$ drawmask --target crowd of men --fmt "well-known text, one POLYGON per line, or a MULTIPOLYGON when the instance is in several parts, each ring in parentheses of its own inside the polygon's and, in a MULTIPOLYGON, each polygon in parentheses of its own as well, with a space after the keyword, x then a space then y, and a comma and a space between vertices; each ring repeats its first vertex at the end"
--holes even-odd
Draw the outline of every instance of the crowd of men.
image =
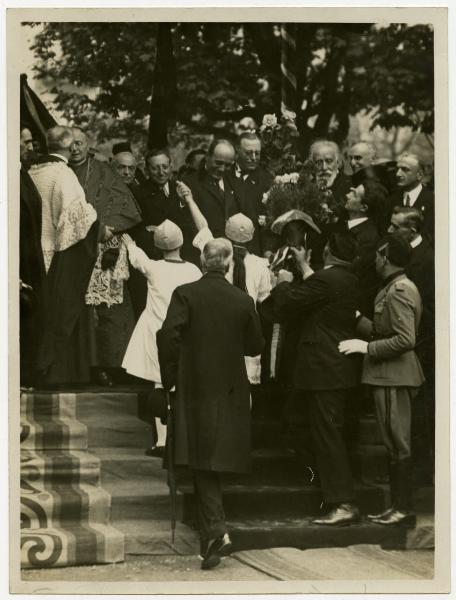
POLYGON ((307 413, 315 466, 328 512, 314 523, 322 525, 347 525, 360 519, 342 430, 347 402, 360 396, 361 385, 370 390, 390 463, 391 507, 371 520, 384 525, 413 524, 411 467, 413 431, 418 431, 417 454, 423 461, 433 457, 434 403, 434 193, 425 183, 425 169, 418 156, 404 153, 395 163, 379 160, 372 145, 362 141, 349 147, 348 160, 352 173, 346 174, 340 149, 332 140, 316 140, 309 149, 310 176, 322 192, 332 215, 331 222, 314 224, 301 210, 290 210, 270 225, 263 200, 274 181, 261 163, 261 138, 253 131, 241 132, 237 140, 215 139, 207 149, 192 150, 176 175, 167 149, 149 150, 143 173, 128 142, 114 145, 110 161, 97 158, 83 129, 57 126, 47 132, 47 154, 36 156, 29 128, 21 128, 20 274, 21 288, 21 385, 44 387, 93 381, 108 386, 121 374, 121 364, 134 328, 146 305, 147 280, 130 266, 123 236, 126 232, 151 260, 160 256, 152 232, 167 219, 178 226, 184 235, 180 258, 203 268, 202 280, 177 288, 158 339, 164 388, 188 391, 193 368, 204 381, 205 363, 213 365, 219 375, 211 378, 211 398, 202 382, 191 397, 191 430, 198 433, 185 460, 194 469, 195 485, 200 491, 202 551, 209 569, 232 547, 224 523, 220 485, 209 474, 247 469, 249 450, 249 389, 242 357, 263 352, 263 383, 272 377, 285 380, 294 405, 307 413), (272 293, 256 308, 246 294, 223 280, 232 256, 231 242, 216 239, 201 251, 194 246, 195 221, 179 189, 182 180, 190 191, 214 238, 225 238, 226 222, 242 212, 255 226, 248 251, 271 262, 272 293), (236 410, 207 421, 223 393, 236 404, 236 410), (275 325, 280 325, 280 343, 274 348, 275 325), (197 451, 204 443, 209 449, 202 458, 197 451), (207 444, 208 429, 217 442, 207 444), (316 242, 303 243, 311 232, 316 242), (288 260, 277 260, 285 248, 288 260))

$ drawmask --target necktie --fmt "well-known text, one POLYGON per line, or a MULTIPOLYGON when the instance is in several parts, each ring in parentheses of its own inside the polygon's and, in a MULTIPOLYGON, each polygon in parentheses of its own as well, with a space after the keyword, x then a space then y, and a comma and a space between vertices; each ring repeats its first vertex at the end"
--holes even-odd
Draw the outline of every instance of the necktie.
POLYGON ((411 199, 409 194, 407 192, 405 195, 404 204, 406 207, 410 207, 411 205, 411 199))

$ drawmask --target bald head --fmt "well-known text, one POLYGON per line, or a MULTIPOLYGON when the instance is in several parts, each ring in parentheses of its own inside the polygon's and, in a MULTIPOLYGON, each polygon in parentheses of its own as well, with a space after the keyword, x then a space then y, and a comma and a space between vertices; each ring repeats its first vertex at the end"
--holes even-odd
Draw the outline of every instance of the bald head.
POLYGON ((374 147, 372 144, 362 141, 364 142, 359 142, 352 145, 349 151, 349 162, 352 169, 353 173, 355 173, 364 168, 371 166, 374 162, 376 158, 376 152, 374 147))
POLYGON ((206 170, 210 176, 217 180, 221 179, 225 173, 229 171, 234 163, 235 155, 235 150, 232 144, 228 140, 222 139, 218 139, 211 144, 208 150, 208 154, 206 160, 206 170))
POLYGON ((69 162, 72 164, 77 165, 84 163, 87 158, 89 147, 89 141, 87 136, 85 132, 81 129, 75 126, 72 130, 74 138, 74 141, 71 148, 71 154, 69 162))
POLYGON ((56 126, 49 129, 46 134, 46 140, 49 153, 57 153, 68 158, 70 157, 72 145, 74 141, 74 137, 71 128, 63 126, 56 126))

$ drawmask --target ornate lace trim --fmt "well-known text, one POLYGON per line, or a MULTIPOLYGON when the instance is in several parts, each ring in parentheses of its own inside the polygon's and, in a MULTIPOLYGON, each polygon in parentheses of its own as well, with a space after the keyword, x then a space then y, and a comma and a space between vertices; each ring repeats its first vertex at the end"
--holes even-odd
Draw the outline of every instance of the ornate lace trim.
POLYGON ((115 236, 105 243, 99 244, 97 259, 85 297, 86 304, 91 305, 96 305, 105 304, 109 307, 115 304, 121 304, 123 301, 123 289, 124 283, 129 277, 129 272, 127 248, 120 238, 115 236), (102 270, 101 263, 103 254, 106 250, 119 247, 119 256, 113 269, 102 270))
POLYGON ((79 199, 71 203, 69 207, 61 213, 57 226, 55 236, 55 243, 54 245, 55 251, 62 251, 72 246, 86 237, 91 227, 97 218, 97 214, 93 206, 79 199))

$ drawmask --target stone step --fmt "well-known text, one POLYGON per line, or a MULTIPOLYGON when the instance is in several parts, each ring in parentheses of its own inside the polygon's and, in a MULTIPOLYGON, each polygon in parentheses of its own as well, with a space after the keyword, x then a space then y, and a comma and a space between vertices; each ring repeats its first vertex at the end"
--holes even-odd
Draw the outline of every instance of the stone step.
MULTIPOLYGON (((322 500, 319 488, 312 485, 274 485, 222 484, 224 508, 227 519, 249 519, 256 518, 271 519, 312 517, 319 514, 322 500)), ((377 486, 359 485, 355 487, 356 499, 361 512, 379 512, 385 508, 389 498, 389 493, 385 486, 377 486)), ((183 521, 191 524, 195 519, 195 498, 192 484, 179 485, 179 490, 183 495, 183 521)))
POLYGON ((76 413, 79 420, 88 427, 88 443, 91 450, 100 447, 109 447, 114 448, 121 447, 146 448, 151 446, 152 442, 151 426, 139 418, 138 394, 134 392, 85 392, 77 394, 76 413))
MULTIPOLYGON (((143 477, 137 475, 126 478, 120 477, 115 473, 107 473, 102 471, 102 485, 111 495, 111 516, 113 524, 122 519, 152 519, 157 520, 169 518, 171 513, 171 504, 169 490, 165 479, 151 476, 143 477)), ((182 495, 178 490, 176 500, 176 512, 178 520, 182 518, 182 495)))
POLYGON ((118 519, 114 522, 116 527, 125 534, 125 548, 126 554, 133 555, 168 555, 174 553, 182 555, 194 555, 200 552, 198 532, 179 521, 176 522, 174 545, 172 544, 171 529, 171 523, 170 519, 155 520, 151 519, 144 520, 138 519, 118 519))
POLYGON ((276 520, 267 519, 235 520, 229 520, 227 524, 236 551, 280 547, 292 547, 301 549, 339 547, 344 547, 361 544, 373 544, 378 545, 385 549, 434 549, 434 520, 433 515, 423 514, 418 516, 416 528, 410 529, 403 527, 387 527, 373 524, 363 519, 359 523, 349 526, 333 527, 312 525, 310 518, 293 519, 288 517, 276 520))
POLYGON ((367 444, 351 449, 349 454, 352 471, 354 477, 366 483, 370 483, 374 482, 380 478, 384 478, 388 476, 388 466, 387 451, 385 446, 373 444, 367 444))
MULTIPOLYGON (((254 448, 271 448, 280 447, 288 442, 290 434, 285 423, 281 421, 279 415, 272 417, 263 416, 257 417, 253 416, 252 421, 252 444, 254 448)), ((347 442, 356 445, 383 445, 379 428, 375 416, 363 416, 358 419, 352 420, 348 422, 346 427, 347 437, 347 442)), ((303 431, 301 435, 310 435, 310 432, 303 431)))
POLYGON ((21 479, 36 482, 41 481, 42 485, 59 484, 74 484, 83 483, 87 484, 98 485, 100 478, 100 459, 96 456, 84 451, 65 451, 60 450, 30 451, 21 448, 20 458, 21 457, 20 471, 21 479))
MULTIPOLYGON (((236 475, 227 475, 228 480, 236 480, 240 478, 244 481, 267 481, 273 479, 277 481, 284 481, 292 479, 307 481, 309 477, 309 473, 294 452, 284 449, 258 449, 252 451, 252 473, 244 476, 236 475)), ((146 456, 142 449, 130 448, 93 448, 93 452, 100 459, 102 472, 106 475, 115 473, 118 477, 126 478, 133 476, 154 476, 158 471, 163 470, 163 478, 166 478, 166 471, 161 468, 162 463, 161 459, 146 456)), ((191 481, 191 475, 188 469, 184 467, 177 467, 176 470, 179 480, 191 481)))

